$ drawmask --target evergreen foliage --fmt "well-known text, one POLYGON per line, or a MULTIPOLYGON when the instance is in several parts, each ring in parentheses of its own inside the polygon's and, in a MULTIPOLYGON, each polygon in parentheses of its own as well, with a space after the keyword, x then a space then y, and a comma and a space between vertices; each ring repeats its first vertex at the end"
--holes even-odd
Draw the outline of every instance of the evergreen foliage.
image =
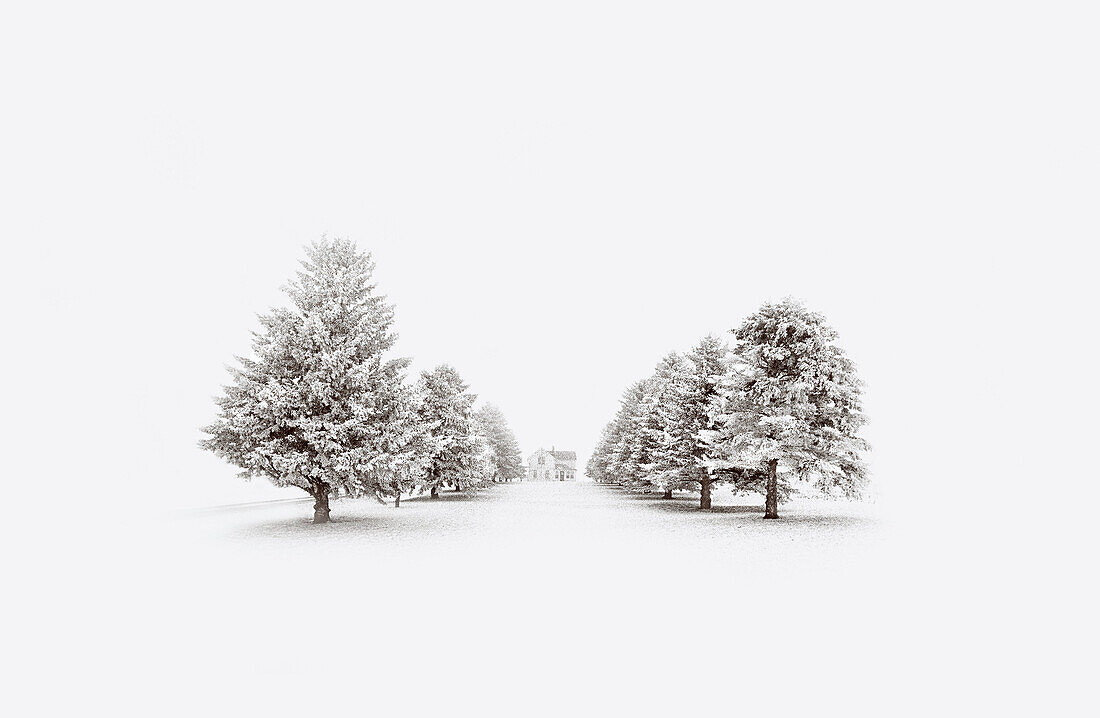
POLYGON ((323 238, 310 246, 296 279, 284 288, 293 305, 260 316, 261 331, 254 333, 252 358, 238 357, 240 366, 231 368, 232 382, 216 402, 220 410, 217 420, 203 431, 211 436, 200 445, 240 467, 242 477, 265 476, 276 485, 299 487, 315 498, 315 522, 329 521, 328 498, 341 489, 350 494, 386 494, 394 477, 415 470, 415 426, 407 421, 406 392, 401 385, 408 359, 385 358, 394 343, 393 310, 371 281, 375 265, 368 253, 360 253, 349 240, 323 238))
POLYGON ((491 482, 509 482, 524 476, 520 447, 503 414, 497 407, 491 404, 485 404, 475 415, 476 425, 478 434, 485 438, 488 455, 485 477, 491 482))
POLYGON ((712 438, 719 465, 751 472, 741 484, 766 493, 766 518, 776 518, 782 488, 780 477, 812 482, 818 489, 856 498, 866 486, 867 476, 861 452, 870 447, 857 433, 866 420, 861 403, 862 384, 851 361, 837 344, 838 333, 826 324, 824 316, 789 298, 777 303, 767 303, 734 330, 736 370, 724 387, 725 408, 719 429, 712 438))
POLYGON ((728 481, 738 490, 764 493, 767 518, 777 518, 777 505, 794 491, 793 481, 806 481, 823 491, 857 498, 866 484, 866 470, 860 454, 869 447, 857 432, 866 421, 861 408, 861 385, 852 363, 836 343, 837 335, 820 314, 811 312, 792 299, 764 306, 735 329, 733 349, 715 336, 706 336, 685 356, 670 352, 657 366, 653 375, 627 388, 615 417, 606 425, 587 465, 587 473, 597 482, 658 487, 669 497, 674 489, 699 489, 701 508, 710 508, 711 486, 728 481))
POLYGON ((691 480, 695 469, 694 460, 685 444, 682 417, 683 411, 682 400, 685 395, 688 376, 687 359, 673 351, 659 363, 646 385, 646 393, 642 399, 643 415, 637 442, 645 447, 641 450, 649 462, 639 467, 646 482, 665 492, 670 498, 672 491, 685 488, 691 480))
POLYGON ((635 452, 632 445, 635 435, 633 429, 640 403, 646 392, 646 381, 639 381, 629 387, 624 392, 620 401, 620 406, 614 418, 604 427, 600 441, 593 452, 586 466, 586 474, 595 481, 601 483, 630 484, 637 467, 630 463, 630 458, 635 452))
POLYGON ((421 478, 428 469, 430 459, 439 444, 422 419, 421 412, 422 400, 417 387, 401 384, 389 404, 390 412, 381 425, 379 440, 381 452, 373 470, 377 479, 376 496, 380 499, 391 496, 399 507, 402 494, 412 494, 421 483, 421 478))
POLYGON ((648 483, 645 477, 645 468, 649 461, 649 443, 642 440, 642 427, 646 419, 647 405, 646 397, 650 390, 648 378, 632 384, 624 394, 616 420, 619 424, 618 440, 612 451, 611 468, 612 473, 621 484, 639 486, 648 483))
POLYGON ((472 407, 476 399, 455 369, 447 365, 441 365, 432 370, 423 372, 418 384, 422 400, 419 412, 421 420, 428 428, 433 444, 433 449, 418 485, 421 491, 428 490, 433 498, 438 496, 439 489, 445 485, 461 490, 480 483, 483 478, 475 473, 483 450, 480 439, 475 431, 472 407))
POLYGON ((619 439, 619 425, 613 420, 604 426, 601 436, 586 465, 585 473, 597 483, 611 483, 616 480, 611 466, 612 452, 619 439))
POLYGON ((700 508, 710 508, 712 486, 731 479, 729 473, 715 472, 708 461, 708 445, 705 436, 716 428, 715 408, 721 398, 719 388, 729 369, 729 347, 717 337, 709 335, 701 340, 683 360, 667 368, 658 367, 658 374, 674 369, 669 395, 662 412, 662 428, 667 440, 660 464, 667 490, 686 488, 700 491, 700 508))

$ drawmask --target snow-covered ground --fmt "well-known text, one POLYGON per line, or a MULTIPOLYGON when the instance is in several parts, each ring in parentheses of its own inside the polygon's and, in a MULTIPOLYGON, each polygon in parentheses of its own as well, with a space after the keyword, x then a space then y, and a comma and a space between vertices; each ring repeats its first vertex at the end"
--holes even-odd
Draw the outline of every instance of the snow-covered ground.
POLYGON ((21 661, 41 667, 23 690, 42 702, 43 714, 178 715, 291 715, 347 709, 368 713, 470 715, 682 715, 770 708, 769 713, 843 712, 850 715, 917 714, 935 711, 940 693, 964 686, 980 700, 973 681, 998 675, 997 663, 971 664, 976 641, 985 653, 1008 635, 975 612, 975 596, 964 590, 972 561, 931 563, 912 533, 901 534, 874 504, 801 500, 781 507, 781 520, 763 521, 761 501, 718 493, 713 511, 699 512, 695 495, 672 499, 586 483, 524 483, 495 486, 473 494, 404 500, 399 510, 370 500, 336 500, 331 525, 313 526, 309 499, 163 514, 97 527, 101 538, 66 547, 65 566, 35 563, 40 583, 28 588, 31 615, 51 617, 47 623, 23 626, 21 661), (64 674, 64 687, 46 680, 64 674))
MULTIPOLYGON (((697 511, 697 497, 686 494, 671 500, 612 487, 561 482, 503 484, 469 495, 445 492, 441 500, 406 499, 398 509, 369 500, 338 500, 332 505, 333 524, 313 526, 309 499, 176 514, 160 527, 157 553, 142 567, 156 583, 145 609, 150 615, 173 614, 167 633, 182 646, 178 658, 192 656, 197 685, 225 681, 224 695, 252 682, 279 684, 273 709, 308 703, 300 677, 316 677, 323 691, 361 690, 364 705, 448 706, 452 694, 472 694, 477 704, 509 714, 643 710, 665 700, 670 711, 741 691, 760 691, 741 682, 790 649, 790 628, 805 624, 807 645, 789 657, 797 663, 818 654, 824 691, 834 652, 875 632, 853 628, 852 621, 875 621, 865 608, 885 557, 885 529, 871 505, 806 501, 785 506, 781 521, 763 521, 760 499, 738 506, 731 494, 718 493, 714 511, 697 511), (684 688, 659 701, 648 685, 671 679, 684 688), (685 682, 707 686, 698 695, 685 682), (693 677, 696 662, 704 663, 701 676, 693 677)), ((163 655, 163 637, 149 636, 149 652, 163 655)))
POLYGON ((292 553, 303 557, 343 555, 361 559, 416 556, 454 550, 463 555, 504 557, 524 563, 539 559, 573 563, 579 570, 589 564, 702 560, 711 568, 717 562, 731 569, 749 565, 786 571, 780 562, 797 557, 813 558, 812 564, 824 568, 836 562, 850 562, 877 550, 884 538, 874 505, 802 498, 783 506, 779 522, 763 521, 762 498, 716 491, 712 511, 698 511, 698 495, 683 493, 668 501, 655 494, 588 483, 550 482, 502 484, 468 494, 445 491, 439 501, 424 497, 406 498, 399 509, 368 499, 343 499, 332 502, 332 524, 316 526, 311 523, 311 500, 306 498, 187 512, 175 515, 171 528, 187 538, 188 551, 201 544, 235 551, 292 553))

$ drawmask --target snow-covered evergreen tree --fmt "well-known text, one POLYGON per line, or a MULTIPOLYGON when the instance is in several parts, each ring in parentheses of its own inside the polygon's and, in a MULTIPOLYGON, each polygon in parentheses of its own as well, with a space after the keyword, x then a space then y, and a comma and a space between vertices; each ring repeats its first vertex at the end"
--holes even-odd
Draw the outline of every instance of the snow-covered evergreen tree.
POLYGON ((677 435, 682 409, 680 403, 688 377, 687 361, 678 352, 670 352, 657 366, 647 385, 646 393, 642 400, 643 406, 640 428, 640 438, 644 443, 644 452, 650 461, 643 468, 645 479, 664 492, 665 498, 672 498, 673 491, 686 488, 690 481, 691 458, 683 459, 683 438, 677 435))
POLYGON ((502 412, 493 404, 485 404, 475 415, 478 433, 485 438, 489 455, 487 479, 493 482, 508 482, 522 477, 524 473, 519 445, 502 412))
POLYGON ((432 498, 438 498, 440 487, 447 484, 461 490, 480 482, 483 477, 473 475, 476 462, 482 449, 473 424, 472 407, 476 399, 455 369, 447 365, 442 365, 430 371, 423 372, 418 386, 422 399, 420 415, 432 438, 434 448, 418 486, 420 491, 429 490, 432 498))
POLYGON ((585 473, 597 483, 611 483, 616 480, 612 465, 614 451, 619 439, 619 422, 614 419, 605 425, 601 433, 601 437, 594 449, 586 465, 585 473))
POLYGON ((586 465, 586 474, 598 483, 625 483, 624 472, 633 471, 627 462, 631 452, 628 434, 638 403, 645 394, 645 381, 631 385, 623 392, 619 407, 611 421, 604 427, 600 440, 586 465))
POLYGON ((660 425, 665 437, 665 444, 660 454, 659 471, 663 484, 670 488, 691 488, 700 491, 700 508, 711 509, 711 492, 713 485, 729 478, 729 469, 724 473, 712 471, 708 464, 708 433, 715 429, 714 406, 719 399, 719 387, 729 369, 729 347, 718 338, 708 334, 683 358, 674 362, 670 361, 672 354, 658 369, 658 373, 667 375, 665 382, 669 388, 666 399, 660 403, 660 425))
POLYGON ((765 518, 778 518, 778 504, 782 494, 781 475, 813 481, 818 488, 858 497, 867 482, 861 452, 869 447, 856 433, 866 421, 861 407, 861 384, 854 367, 836 342, 838 333, 826 324, 824 317, 789 298, 775 304, 765 304, 734 331, 736 364, 725 387, 719 428, 713 435, 712 466, 737 472, 738 487, 758 489, 766 495, 765 518))
POLYGON ((457 490, 482 487, 487 485, 491 481, 488 477, 492 474, 494 465, 494 457, 492 447, 486 436, 481 433, 475 413, 472 417, 472 430, 471 459, 466 467, 463 480, 454 484, 457 490))
POLYGON ((374 474, 378 498, 394 497, 394 507, 399 507, 402 495, 412 493, 418 486, 439 443, 421 416, 422 397, 418 394, 418 388, 402 384, 395 387, 396 391, 389 405, 389 413, 386 421, 379 424, 380 429, 377 444, 381 451, 379 458, 371 470, 374 474))
POLYGON ((648 417, 650 388, 649 378, 634 383, 624 392, 616 418, 619 430, 616 443, 613 449, 609 467, 613 475, 621 483, 633 486, 639 486, 647 483, 648 468, 652 460, 650 454, 652 446, 651 437, 645 437, 643 427, 648 417))
POLYGON ((211 436, 200 445, 243 469, 242 477, 267 476, 275 485, 300 487, 314 498, 314 523, 329 521, 329 496, 341 488, 350 493, 385 493, 387 473, 407 469, 411 456, 394 433, 393 416, 404 392, 401 385, 407 360, 385 358, 394 343, 393 310, 371 281, 375 265, 369 253, 360 253, 351 241, 322 239, 308 247, 302 270, 285 288, 293 307, 277 309, 259 317, 263 330, 254 334, 253 357, 239 358, 240 368, 231 368, 233 382, 216 401, 221 410, 216 422, 203 430, 211 436))

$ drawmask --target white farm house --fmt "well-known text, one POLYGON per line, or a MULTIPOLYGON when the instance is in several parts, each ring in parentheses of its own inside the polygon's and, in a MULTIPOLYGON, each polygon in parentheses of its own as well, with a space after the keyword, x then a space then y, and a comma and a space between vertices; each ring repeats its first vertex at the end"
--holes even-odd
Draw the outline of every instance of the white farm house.
POLYGON ((553 448, 549 451, 540 449, 528 457, 526 479, 530 481, 576 481, 576 453, 571 451, 557 451, 553 448))

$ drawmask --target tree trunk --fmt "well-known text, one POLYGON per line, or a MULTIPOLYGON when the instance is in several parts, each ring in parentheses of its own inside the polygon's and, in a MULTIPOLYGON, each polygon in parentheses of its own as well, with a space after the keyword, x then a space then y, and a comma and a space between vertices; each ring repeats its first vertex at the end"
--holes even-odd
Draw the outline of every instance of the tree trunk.
POLYGON ((701 492, 700 509, 711 509, 711 481, 709 478, 701 482, 701 492))
POLYGON ((430 494, 430 498, 435 499, 439 498, 439 489, 438 485, 433 485, 430 494))
POLYGON ((777 493, 777 468, 778 460, 774 459, 768 461, 767 477, 766 482, 766 502, 765 519, 779 519, 777 510, 778 498, 777 493))
POLYGON ((395 499, 395 505, 394 503, 395 508, 400 507, 401 493, 399 490, 396 494, 395 499))
POLYGON ((664 491, 663 498, 666 499, 672 499, 673 497, 673 493, 672 489, 667 489, 664 491))
POLYGON ((323 485, 317 488, 314 493, 315 502, 313 524, 319 524, 330 522, 329 495, 329 491, 327 487, 323 485))

